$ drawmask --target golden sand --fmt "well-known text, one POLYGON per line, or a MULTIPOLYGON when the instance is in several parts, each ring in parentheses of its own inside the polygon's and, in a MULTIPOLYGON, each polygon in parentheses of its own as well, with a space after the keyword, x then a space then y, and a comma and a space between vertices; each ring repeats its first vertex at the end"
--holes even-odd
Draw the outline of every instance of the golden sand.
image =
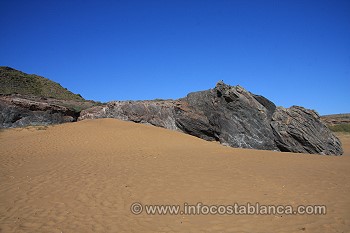
MULTIPOLYGON (((40 128, 13 129, 0 132, 0 232, 70 232, 75 233, 106 232, 350 232, 350 156, 327 156, 286 153, 230 148, 177 132, 145 125, 111 119, 99 119, 40 128), (197 203, 223 205, 253 203, 258 202, 265 205, 309 205, 320 204, 328 206, 326 215, 198 215, 155 216, 146 214, 134 215, 130 212, 130 205, 134 202, 140 202, 144 204, 170 204, 197 203)), ((350 137, 342 137, 347 155, 349 154, 350 137)))
POLYGON ((348 133, 336 133, 336 136, 341 140, 343 149, 344 151, 343 155, 346 156, 350 156, 350 134, 348 133))

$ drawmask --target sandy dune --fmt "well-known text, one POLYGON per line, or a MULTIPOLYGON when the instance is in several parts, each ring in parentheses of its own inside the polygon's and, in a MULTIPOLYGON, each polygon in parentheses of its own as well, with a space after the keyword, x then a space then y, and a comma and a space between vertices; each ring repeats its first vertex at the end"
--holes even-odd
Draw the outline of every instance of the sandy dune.
POLYGON ((350 156, 350 134, 346 133, 336 133, 337 137, 341 140, 343 149, 344 151, 343 155, 346 156, 350 156))
MULTIPOLYGON (((53 126, 40 130, 34 128, 6 130, 0 133, 0 232, 79 232, 84 233, 101 232, 350 232, 350 156, 327 156, 285 153, 228 148, 212 142, 207 142, 191 136, 155 127, 109 119, 100 119, 53 126), (130 205, 134 202, 140 202, 144 204, 177 204, 202 202, 209 205, 216 204, 252 203, 294 205, 322 204, 327 206, 327 215, 269 215, 265 216, 229 215, 165 216, 140 214, 134 216, 130 211, 130 205)), ((342 137, 345 143, 345 149, 349 150, 350 137, 342 137)))

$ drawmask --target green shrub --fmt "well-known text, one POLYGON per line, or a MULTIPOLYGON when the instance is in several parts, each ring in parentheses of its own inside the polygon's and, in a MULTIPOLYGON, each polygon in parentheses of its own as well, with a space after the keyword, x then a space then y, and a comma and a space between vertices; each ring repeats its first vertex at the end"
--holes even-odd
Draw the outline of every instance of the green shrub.
POLYGON ((350 124, 341 124, 337 125, 330 126, 328 127, 332 130, 330 131, 337 132, 345 132, 350 133, 350 124))

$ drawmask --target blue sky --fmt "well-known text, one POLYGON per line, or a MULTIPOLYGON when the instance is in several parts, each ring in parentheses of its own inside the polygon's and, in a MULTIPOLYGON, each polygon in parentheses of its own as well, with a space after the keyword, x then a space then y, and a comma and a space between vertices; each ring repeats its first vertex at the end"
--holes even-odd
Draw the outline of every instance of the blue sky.
POLYGON ((100 101, 149 99, 162 98, 180 98, 191 92, 213 88, 219 79, 231 85, 241 85, 251 92, 263 95, 281 106, 299 105, 316 110, 321 114, 343 113, 350 112, 350 1, 271 1, 265 0, 255 1, 221 0, 205 1, 130 0, 118 1, 46 1, 8 1, 0 0, 1 44, 0 65, 10 66, 28 73, 33 73, 44 76, 55 81, 86 98, 100 101))

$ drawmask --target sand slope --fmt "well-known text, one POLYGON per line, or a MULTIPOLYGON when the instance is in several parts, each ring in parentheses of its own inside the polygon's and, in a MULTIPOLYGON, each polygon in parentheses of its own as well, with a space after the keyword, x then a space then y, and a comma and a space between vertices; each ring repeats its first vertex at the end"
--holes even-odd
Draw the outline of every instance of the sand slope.
POLYGON ((0 232, 190 232, 350 232, 350 156, 339 157, 285 153, 228 148, 212 142, 207 142, 191 136, 159 128, 111 119, 99 119, 54 126, 44 130, 30 129, 18 129, 6 130, 0 133, 0 232), (206 204, 227 204, 253 202, 259 202, 263 204, 290 204, 294 205, 321 204, 327 205, 327 215, 317 216, 208 216, 161 216, 133 215, 130 211, 130 205, 136 201, 145 204, 177 204, 202 202, 206 204))
POLYGON ((344 151, 343 156, 350 156, 350 134, 348 133, 336 133, 336 136, 341 140, 343 149, 344 151))

